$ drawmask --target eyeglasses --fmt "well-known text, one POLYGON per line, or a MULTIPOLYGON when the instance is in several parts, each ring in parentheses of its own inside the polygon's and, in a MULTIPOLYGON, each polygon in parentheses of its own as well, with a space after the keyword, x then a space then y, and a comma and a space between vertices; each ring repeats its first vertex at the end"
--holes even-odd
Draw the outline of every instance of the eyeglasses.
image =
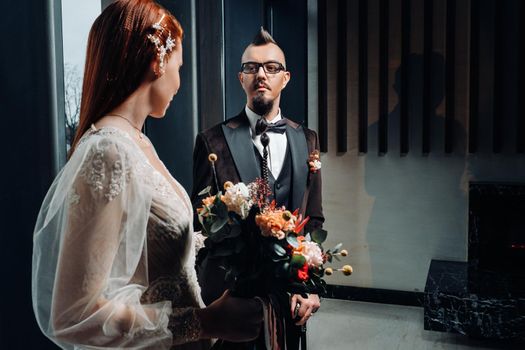
POLYGON ((260 67, 263 67, 264 72, 268 74, 276 74, 286 69, 281 63, 272 61, 262 63, 254 62, 248 62, 242 63, 241 68, 241 72, 247 74, 256 74, 259 70, 260 67))

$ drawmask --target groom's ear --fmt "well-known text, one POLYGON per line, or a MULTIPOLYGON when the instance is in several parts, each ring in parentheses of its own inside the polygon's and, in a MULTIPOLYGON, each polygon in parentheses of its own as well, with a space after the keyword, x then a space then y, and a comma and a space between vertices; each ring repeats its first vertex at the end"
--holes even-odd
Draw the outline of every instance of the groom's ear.
POLYGON ((284 73, 282 85, 282 89, 284 89, 287 85, 291 78, 291 75, 289 71, 285 71, 284 73))
POLYGON ((238 78, 241 85, 243 84, 243 81, 244 77, 242 73, 243 72, 239 72, 238 74, 238 78))

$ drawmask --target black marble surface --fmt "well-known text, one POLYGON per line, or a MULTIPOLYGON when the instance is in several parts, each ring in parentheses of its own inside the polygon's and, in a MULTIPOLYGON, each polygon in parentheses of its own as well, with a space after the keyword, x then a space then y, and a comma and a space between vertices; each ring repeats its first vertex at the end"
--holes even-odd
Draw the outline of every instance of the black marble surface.
POLYGON ((517 183, 503 183, 471 182, 469 188, 469 214, 468 237, 468 290, 481 295, 506 297, 517 296, 525 296, 525 246, 525 222, 523 218, 525 211, 525 184, 517 183))
POLYGON ((469 286, 467 273, 468 269, 468 263, 436 260, 432 260, 429 271, 424 296, 424 328, 428 330, 452 332, 468 335, 472 337, 499 339, 525 340, 525 298, 515 294, 510 290, 506 289, 507 285, 502 280, 489 275, 477 279, 481 285, 476 286, 475 290, 482 290, 483 293, 474 293, 469 290, 469 286))

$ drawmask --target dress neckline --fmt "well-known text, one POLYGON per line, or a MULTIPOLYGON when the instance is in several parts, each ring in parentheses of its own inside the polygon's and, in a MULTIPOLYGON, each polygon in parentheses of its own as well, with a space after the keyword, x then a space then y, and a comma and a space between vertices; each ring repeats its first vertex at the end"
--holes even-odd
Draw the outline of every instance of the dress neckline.
POLYGON ((151 163, 148 157, 137 143, 133 139, 131 135, 126 131, 118 127, 108 125, 97 128, 93 123, 89 129, 89 133, 95 134, 106 129, 110 131, 115 131, 128 139, 137 149, 137 150, 144 159, 145 163, 165 181, 168 185, 184 204, 184 205, 190 216, 194 215, 193 214, 192 207, 188 205, 186 196, 184 196, 184 190, 177 180, 174 178, 166 167, 163 161, 159 158, 155 149, 149 138, 144 133, 144 135, 152 148, 154 156, 156 157, 159 163, 164 169, 166 173, 171 179, 172 181, 169 179, 151 163))

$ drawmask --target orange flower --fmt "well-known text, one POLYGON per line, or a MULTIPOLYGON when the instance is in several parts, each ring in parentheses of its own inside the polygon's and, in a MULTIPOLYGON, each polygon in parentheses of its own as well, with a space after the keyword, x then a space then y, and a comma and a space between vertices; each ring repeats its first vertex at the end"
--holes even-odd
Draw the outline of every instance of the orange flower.
POLYGON ((208 216, 208 213, 210 209, 210 207, 213 203, 214 202, 216 197, 214 196, 210 196, 203 199, 202 198, 202 202, 203 206, 197 209, 197 213, 202 216, 208 216))
POLYGON ((215 201, 215 196, 211 196, 207 197, 203 199, 202 200, 203 205, 207 207, 209 207, 212 203, 213 205, 214 199, 215 201))
POLYGON ((269 207, 260 214, 256 216, 255 220, 260 229, 263 236, 267 237, 271 236, 280 239, 284 239, 286 235, 286 232, 293 232, 295 228, 295 223, 297 219, 293 214, 283 208, 275 208, 275 204, 273 201, 269 207))
POLYGON ((304 245, 303 243, 305 239, 305 237, 303 236, 297 236, 298 246, 293 249, 294 253, 301 254, 301 253, 304 249, 304 245))

